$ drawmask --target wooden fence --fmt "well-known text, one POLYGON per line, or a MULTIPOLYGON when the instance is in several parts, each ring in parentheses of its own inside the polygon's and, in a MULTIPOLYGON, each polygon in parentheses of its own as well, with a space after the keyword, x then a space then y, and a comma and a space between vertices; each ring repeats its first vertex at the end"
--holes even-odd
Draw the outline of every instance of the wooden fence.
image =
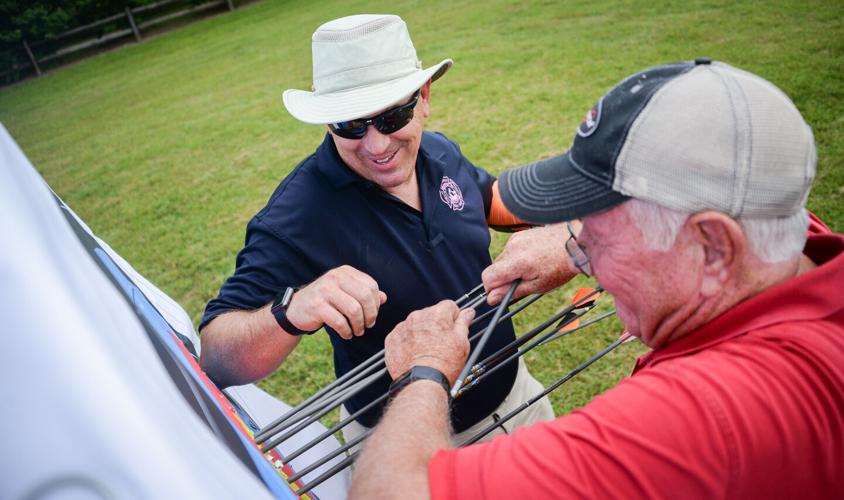
POLYGON ((212 0, 204 3, 187 5, 180 9, 176 4, 185 4, 184 0, 163 0, 132 8, 126 7, 124 11, 92 23, 69 30, 49 39, 32 42, 22 41, 22 48, 26 56, 26 61, 13 63, 11 67, 0 73, 0 80, 7 80, 7 76, 15 72, 22 73, 31 67, 37 77, 42 74, 42 64, 53 60, 102 45, 132 35, 137 43, 142 40, 142 33, 150 28, 175 19, 225 5, 230 12, 234 10, 233 0, 212 0), (113 31, 103 32, 103 27, 114 27, 113 31), (121 30, 120 23, 126 27, 121 30), (83 37, 86 33, 93 36, 83 37), (139 16, 143 21, 138 22, 139 16))

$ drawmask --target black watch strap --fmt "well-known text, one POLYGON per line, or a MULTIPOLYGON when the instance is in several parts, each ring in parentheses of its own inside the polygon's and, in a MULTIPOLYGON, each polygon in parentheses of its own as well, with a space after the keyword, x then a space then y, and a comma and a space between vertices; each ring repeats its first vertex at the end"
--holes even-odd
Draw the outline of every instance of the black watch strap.
POLYGON ((449 404, 451 403, 450 386, 449 381, 443 373, 436 369, 426 366, 417 365, 413 367, 392 382, 389 389, 389 398, 390 400, 404 388, 411 383, 420 380, 430 380, 439 383, 443 388, 448 396, 449 404))
POLYGON ((287 287, 286 289, 277 294, 271 307, 271 312, 279 325, 286 333, 296 336, 310 335, 319 329, 310 331, 302 330, 294 326, 289 320, 286 315, 286 311, 292 299, 293 295, 298 289, 294 287, 287 287))

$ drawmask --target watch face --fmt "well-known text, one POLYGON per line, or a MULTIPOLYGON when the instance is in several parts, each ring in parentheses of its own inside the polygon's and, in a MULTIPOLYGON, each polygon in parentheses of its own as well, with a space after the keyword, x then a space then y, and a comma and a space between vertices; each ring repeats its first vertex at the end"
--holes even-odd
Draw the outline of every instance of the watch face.
POLYGON ((294 293, 299 289, 294 287, 288 287, 277 295, 271 307, 271 312, 279 326, 288 334, 295 336, 309 335, 319 330, 322 326, 312 331, 301 330, 291 323, 286 316, 286 310, 290 303, 294 293))
POLYGON ((271 311, 274 315, 278 311, 281 306, 283 297, 283 293, 278 293, 275 297, 271 307, 271 311))
POLYGON ((271 307, 274 314, 279 309, 286 309, 291 301, 294 293, 296 289, 292 287, 287 287, 284 291, 277 294, 271 307))
POLYGON ((293 295, 296 290, 296 288, 292 287, 288 287, 285 291, 284 295, 282 299, 282 307, 287 308, 292 300, 293 295))

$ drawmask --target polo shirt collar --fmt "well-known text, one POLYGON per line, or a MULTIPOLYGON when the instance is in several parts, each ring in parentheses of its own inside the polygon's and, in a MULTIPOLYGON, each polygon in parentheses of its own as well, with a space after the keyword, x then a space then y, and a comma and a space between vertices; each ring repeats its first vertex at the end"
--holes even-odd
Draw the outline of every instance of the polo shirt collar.
POLYGON ((341 189, 352 183, 366 181, 352 170, 344 163, 339 154, 330 133, 326 133, 323 143, 317 148, 316 153, 317 167, 324 176, 335 189, 341 189))
POLYGON ((804 253, 817 264, 816 268, 772 287, 755 296, 740 303, 695 331, 661 349, 644 355, 637 362, 634 372, 645 366, 676 357, 689 355, 758 329, 784 322, 822 319, 844 308, 844 304, 840 300, 840 284, 844 282, 844 236, 832 233, 809 236, 804 253))
POLYGON ((446 164, 444 160, 445 156, 445 151, 439 148, 432 148, 426 147, 426 138, 427 132, 423 132, 422 139, 420 142, 420 147, 419 154, 422 155, 427 163, 436 164, 439 166, 438 171, 444 171, 446 167, 446 164))

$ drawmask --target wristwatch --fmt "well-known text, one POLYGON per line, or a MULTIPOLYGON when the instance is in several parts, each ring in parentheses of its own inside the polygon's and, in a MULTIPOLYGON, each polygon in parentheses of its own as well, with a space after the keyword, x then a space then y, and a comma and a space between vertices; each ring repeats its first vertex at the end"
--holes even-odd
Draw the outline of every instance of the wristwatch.
POLYGON ((431 380, 440 384, 443 388, 448 396, 448 400, 450 405, 452 400, 450 392, 451 388, 447 378, 443 373, 436 369, 426 366, 416 365, 393 381, 389 388, 388 399, 391 400, 405 387, 413 382, 420 380, 431 380))
POLYGON ((320 328, 310 331, 302 330, 294 326, 289 320, 286 315, 286 311, 293 297, 293 294, 299 289, 295 287, 287 287, 286 289, 278 293, 275 298, 271 307, 271 312, 275 318, 279 326, 287 333, 296 336, 310 335, 320 328))

